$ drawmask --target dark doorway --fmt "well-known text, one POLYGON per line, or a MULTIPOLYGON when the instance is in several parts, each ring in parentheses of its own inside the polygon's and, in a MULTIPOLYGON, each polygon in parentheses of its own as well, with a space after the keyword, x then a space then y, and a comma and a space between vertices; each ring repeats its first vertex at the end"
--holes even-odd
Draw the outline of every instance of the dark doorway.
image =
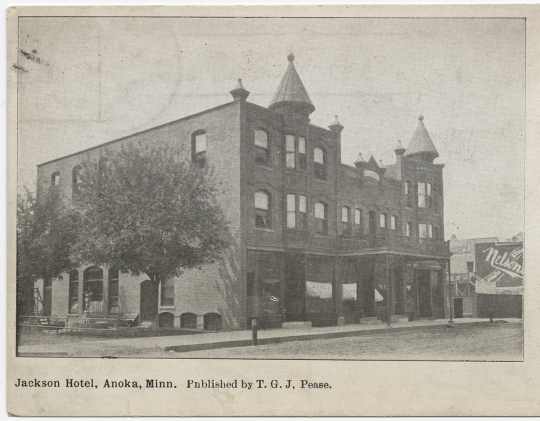
POLYGON ((149 280, 147 280, 140 283, 140 318, 141 322, 146 321, 153 321, 157 313, 158 309, 158 288, 149 280))
POLYGON ((285 321, 301 321, 305 320, 305 295, 304 256, 299 254, 287 254, 285 260, 285 274, 284 297, 284 304, 283 308, 285 321))
POLYGON ((404 306, 404 299, 403 294, 404 296, 403 277, 403 271, 401 267, 396 267, 394 270, 394 292, 395 290, 394 297, 395 303, 394 314, 399 315, 405 315, 404 306))
POLYGON ((43 289, 43 315, 49 316, 51 315, 52 305, 52 280, 53 279, 49 278, 43 281, 44 288, 43 289))
POLYGON ((432 317, 431 300, 430 277, 430 270, 418 270, 418 307, 419 317, 432 317))
POLYGON ((362 300, 361 303, 362 307, 361 312, 361 317, 373 317, 376 315, 375 306, 375 288, 374 275, 375 265, 373 261, 362 260, 360 263, 360 268, 362 280, 361 287, 361 296, 362 300))
POLYGON ((454 318, 463 318, 463 299, 461 298, 454 298, 454 318))

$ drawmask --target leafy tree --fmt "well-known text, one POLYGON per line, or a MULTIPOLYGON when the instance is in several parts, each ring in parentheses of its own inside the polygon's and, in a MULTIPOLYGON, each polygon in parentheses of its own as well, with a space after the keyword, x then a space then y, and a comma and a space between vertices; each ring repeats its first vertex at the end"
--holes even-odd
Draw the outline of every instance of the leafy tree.
POLYGON ((144 146, 131 143, 114 152, 106 151, 100 162, 88 161, 83 165, 77 203, 81 212, 80 240, 74 250, 74 257, 79 261, 90 262, 99 265, 104 264, 135 275, 146 274, 151 282, 157 307, 159 284, 170 277, 180 275, 184 269, 197 267, 216 260, 229 244, 228 225, 221 209, 216 200, 217 184, 211 168, 199 168, 186 159, 186 152, 178 146, 144 146))
POLYGON ((33 312, 34 302, 34 282, 38 279, 50 279, 58 277, 61 273, 70 270, 73 266, 70 258, 71 248, 75 242, 78 222, 78 214, 66 206, 61 196, 60 189, 52 187, 41 194, 38 201, 28 189, 24 195, 18 195, 17 208, 17 283, 18 314, 27 314, 33 312))

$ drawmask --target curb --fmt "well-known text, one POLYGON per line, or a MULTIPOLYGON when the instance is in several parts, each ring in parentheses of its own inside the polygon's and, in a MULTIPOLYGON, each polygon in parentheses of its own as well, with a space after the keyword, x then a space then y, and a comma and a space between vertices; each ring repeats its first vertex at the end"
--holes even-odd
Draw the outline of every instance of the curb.
MULTIPOLYGON (((435 325, 412 326, 408 327, 404 326, 396 327, 385 327, 367 330, 357 330, 340 332, 314 333, 289 336, 257 339, 258 345, 278 344, 287 342, 343 338, 359 336, 367 336, 373 334, 380 334, 396 332, 445 329, 450 325, 446 324, 439 324, 435 325)), ((252 339, 237 340, 225 341, 173 346, 168 346, 164 347, 165 351, 183 352, 209 350, 252 346, 252 339)), ((460 326, 470 327, 474 326, 494 324, 504 324, 504 320, 491 322, 489 321, 462 323, 451 325, 452 328, 460 326)))

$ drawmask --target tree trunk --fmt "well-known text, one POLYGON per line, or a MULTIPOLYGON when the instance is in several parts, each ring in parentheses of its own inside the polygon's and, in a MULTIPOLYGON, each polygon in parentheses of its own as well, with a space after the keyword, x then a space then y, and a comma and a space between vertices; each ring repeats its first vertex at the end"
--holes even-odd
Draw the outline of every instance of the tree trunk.
POLYGON ((153 312, 152 321, 152 329, 159 329, 159 296, 160 288, 159 290, 160 282, 159 277, 155 276, 151 279, 151 295, 153 312))

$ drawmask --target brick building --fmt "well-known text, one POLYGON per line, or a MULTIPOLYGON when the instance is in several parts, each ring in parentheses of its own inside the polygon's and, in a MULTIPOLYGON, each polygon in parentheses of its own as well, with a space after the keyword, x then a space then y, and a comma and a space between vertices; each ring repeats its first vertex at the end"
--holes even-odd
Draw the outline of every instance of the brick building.
MULTIPOLYGON (((448 245, 444 240, 442 164, 433 163, 438 153, 420 117, 406 149, 398 142, 395 148, 396 163, 383 167, 372 157, 359 156, 352 167, 341 163, 341 133, 343 129, 337 118, 327 129, 310 124, 309 116, 315 108, 293 64, 294 56, 290 53, 288 67, 269 107, 265 108, 247 101, 249 94, 240 81, 232 92, 232 102, 38 166, 38 192, 56 185, 68 199, 76 187, 78 166, 86 159, 99 159, 105 147, 111 150, 128 141, 183 143, 198 165, 212 165, 227 188, 225 194, 219 198, 237 240, 220 262, 186 272, 162 285, 158 308, 162 325, 207 328, 242 329, 254 318, 259 318, 268 326, 279 326, 282 322, 310 321, 314 326, 374 321, 388 317, 403 320, 422 317, 445 317, 444 277, 450 256, 448 245)), ((82 316, 83 292, 95 290, 89 310, 95 316, 124 317, 138 315, 141 321, 147 320, 152 311, 145 276, 136 277, 107 268, 88 265, 46 282, 43 289, 45 312, 60 316, 68 314, 75 319, 82 316)))

